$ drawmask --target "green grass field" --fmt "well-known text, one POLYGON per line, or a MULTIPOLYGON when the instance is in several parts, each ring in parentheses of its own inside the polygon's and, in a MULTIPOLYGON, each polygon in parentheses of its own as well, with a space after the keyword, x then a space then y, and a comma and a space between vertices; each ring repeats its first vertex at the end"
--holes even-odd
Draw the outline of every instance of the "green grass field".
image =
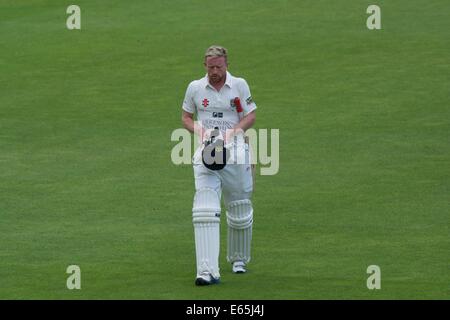
POLYGON ((349 1, 278 1, 246 0, 215 3, 203 1, 98 1, 0 0, 0 299, 449 299, 450 127, 450 8, 447 0, 349 1), (276 176, 258 176, 254 197, 255 218, 252 262, 246 275, 233 275, 225 259, 226 219, 222 217, 221 285, 201 288, 194 286, 195 258, 191 211, 194 189, 192 168, 188 165, 174 166, 170 160, 172 131, 180 126, 181 105, 188 82, 203 76, 202 53, 213 43, 229 48, 230 73, 247 78, 258 107, 256 128, 280 129, 280 170, 276 176), (66 267, 72 264, 81 266, 82 290, 66 289, 66 267), (66 8, 73 2, 81 7, 81 30, 66 29, 66 8), (371 3, 381 6, 382 30, 367 30, 367 8, 371 3), (381 290, 367 290, 367 267, 374 264, 381 267, 381 290))

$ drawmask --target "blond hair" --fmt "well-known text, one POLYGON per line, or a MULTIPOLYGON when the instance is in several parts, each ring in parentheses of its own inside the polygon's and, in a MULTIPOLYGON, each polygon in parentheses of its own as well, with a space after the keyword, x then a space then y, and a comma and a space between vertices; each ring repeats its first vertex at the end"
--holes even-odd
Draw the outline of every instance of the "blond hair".
POLYGON ((206 51, 205 56, 205 62, 208 57, 224 57, 226 62, 227 60, 227 49, 221 46, 213 45, 214 46, 210 46, 206 51))

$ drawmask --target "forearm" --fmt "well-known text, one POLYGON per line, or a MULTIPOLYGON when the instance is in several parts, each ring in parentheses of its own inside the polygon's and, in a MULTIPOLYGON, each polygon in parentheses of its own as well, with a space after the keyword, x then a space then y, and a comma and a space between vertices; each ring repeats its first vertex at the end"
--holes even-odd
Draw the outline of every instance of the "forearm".
POLYGON ((182 118, 182 122, 185 129, 186 129, 190 132, 199 135, 201 138, 203 128, 199 124, 194 121, 193 116, 187 114, 183 114, 182 118))
POLYGON ((241 130, 244 132, 248 129, 252 127, 255 121, 255 112, 251 112, 241 119, 239 123, 233 128, 235 132, 240 132, 241 130))
POLYGON ((188 130, 189 132, 194 133, 194 125, 195 127, 194 120, 191 118, 187 117, 183 117, 182 121, 184 128, 188 130))
POLYGON ((255 121, 255 112, 251 112, 241 119, 238 124, 233 127, 233 129, 227 130, 226 137, 225 141, 230 141, 230 140, 234 135, 241 134, 245 133, 246 130, 252 127, 255 121))

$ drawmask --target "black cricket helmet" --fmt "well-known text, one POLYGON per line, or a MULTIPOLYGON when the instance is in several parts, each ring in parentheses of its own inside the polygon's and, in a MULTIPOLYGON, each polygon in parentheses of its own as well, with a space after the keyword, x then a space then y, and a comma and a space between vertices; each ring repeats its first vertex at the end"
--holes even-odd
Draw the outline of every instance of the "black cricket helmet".
POLYGON ((221 140, 220 132, 217 127, 212 133, 210 139, 205 142, 205 146, 202 152, 202 161, 206 168, 216 171, 217 170, 221 170, 225 167, 230 156, 229 151, 225 147, 223 138, 221 140))

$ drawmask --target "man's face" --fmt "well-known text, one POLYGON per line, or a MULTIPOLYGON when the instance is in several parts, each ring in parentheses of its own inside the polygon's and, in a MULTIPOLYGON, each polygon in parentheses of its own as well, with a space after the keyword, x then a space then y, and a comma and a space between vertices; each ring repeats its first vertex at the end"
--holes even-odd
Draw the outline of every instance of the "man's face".
POLYGON ((207 57, 205 62, 205 66, 207 70, 209 81, 212 84, 216 84, 220 83, 225 80, 227 69, 227 64, 225 58, 226 57, 207 57))

